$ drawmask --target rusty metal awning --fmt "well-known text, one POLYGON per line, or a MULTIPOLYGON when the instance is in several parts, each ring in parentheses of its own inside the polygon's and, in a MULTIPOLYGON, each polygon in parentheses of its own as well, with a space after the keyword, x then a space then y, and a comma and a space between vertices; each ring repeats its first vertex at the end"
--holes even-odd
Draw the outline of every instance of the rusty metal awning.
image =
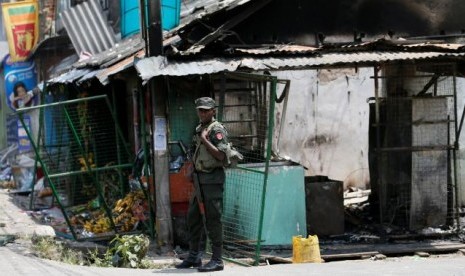
POLYGON ((158 76, 180 76, 200 74, 210 74, 225 71, 235 71, 240 69, 261 70, 305 69, 326 67, 349 66, 370 66, 381 63, 398 61, 439 59, 464 57, 465 53, 435 52, 351 52, 347 53, 328 53, 315 56, 299 57, 253 57, 217 58, 205 60, 187 61, 171 61, 163 57, 153 57, 141 59, 135 61, 135 67, 144 83, 153 77, 158 76))

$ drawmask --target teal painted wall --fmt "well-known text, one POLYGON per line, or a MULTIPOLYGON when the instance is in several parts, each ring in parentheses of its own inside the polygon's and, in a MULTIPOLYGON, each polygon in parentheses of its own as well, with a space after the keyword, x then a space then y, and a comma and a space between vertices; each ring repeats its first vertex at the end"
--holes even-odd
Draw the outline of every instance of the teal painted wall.
MULTIPOLYGON (((140 20, 139 1, 133 0, 121 0, 121 34, 123 38, 130 35, 140 32, 140 20)), ((179 24, 180 16, 180 8, 181 0, 162 0, 161 3, 162 22, 162 26, 163 30, 169 30, 175 27, 179 24)))

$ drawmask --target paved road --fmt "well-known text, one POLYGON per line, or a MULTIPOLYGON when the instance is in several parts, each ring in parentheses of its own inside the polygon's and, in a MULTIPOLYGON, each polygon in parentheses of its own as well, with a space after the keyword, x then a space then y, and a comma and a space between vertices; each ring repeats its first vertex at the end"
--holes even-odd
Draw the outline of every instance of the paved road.
MULTIPOLYGON (((127 275, 136 276, 160 274, 187 275, 199 274, 195 269, 177 270, 172 268, 152 270, 89 267, 70 265, 37 258, 30 253, 30 239, 24 238, 35 232, 47 233, 47 229, 43 230, 44 226, 38 225, 28 216, 26 212, 12 203, 10 195, 4 190, 0 190, 0 235, 11 234, 21 236, 16 241, 0 248, 0 275, 15 276, 26 276, 30 275, 39 276, 44 275, 48 276, 77 275, 102 275, 106 276, 117 275, 127 275)), ((268 276, 279 275, 329 275, 334 276, 341 275, 397 275, 422 276, 465 275, 465 256, 459 254, 433 256, 429 258, 410 257, 396 258, 390 258, 383 260, 359 260, 331 262, 320 264, 301 264, 277 265, 254 267, 243 267, 227 264, 224 271, 212 273, 205 273, 200 275, 264 275, 268 276)), ((172 264, 175 260, 166 260, 162 263, 172 264)))
MULTIPOLYGON (((320 264, 288 264, 254 267, 241 267, 228 264, 224 271, 211 273, 200 274, 201 275, 262 275, 266 276, 281 275, 329 275, 334 276, 341 275, 402 275, 435 276, 465 275, 465 256, 455 254, 453 255, 443 255, 426 258, 413 257, 391 258, 382 261, 366 260, 339 261, 320 264)), ((1 275, 25 276, 30 275, 38 276, 43 275, 51 276, 74 275, 100 275, 104 276, 117 275, 127 275, 136 276, 160 274, 185 275, 200 275, 197 271, 193 269, 177 270, 173 268, 161 269, 150 269, 146 270, 138 269, 106 268, 75 266, 37 258, 18 253, 11 249, 12 245, 0 248, 0 270, 1 275)))

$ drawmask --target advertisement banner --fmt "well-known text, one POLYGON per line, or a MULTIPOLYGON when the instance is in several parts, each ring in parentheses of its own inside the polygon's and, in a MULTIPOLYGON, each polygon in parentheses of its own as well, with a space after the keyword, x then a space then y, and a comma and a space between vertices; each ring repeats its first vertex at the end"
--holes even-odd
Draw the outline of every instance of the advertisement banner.
POLYGON ((24 115, 23 117, 23 121, 25 125, 25 126, 18 120, 17 123, 17 128, 18 134, 17 132, 18 138, 18 151, 21 153, 28 152, 33 149, 32 148, 31 143, 29 139, 25 127, 30 132, 31 132, 31 119, 29 115, 24 115))
POLYGON ((6 3, 2 3, 2 9, 5 29, 9 46, 9 50, 12 61, 22 61, 26 60, 38 41, 39 37, 39 22, 38 1, 21 1, 23 2, 6 3))
MULTIPOLYGON (((19 99, 21 96, 25 97, 29 96, 27 92, 31 90, 37 86, 37 74, 34 61, 12 62, 8 55, 7 55, 4 62, 3 61, 4 66, 5 88, 7 103, 12 110, 16 110, 15 106, 19 106, 17 101, 15 105, 15 99, 19 99), (15 86, 19 86, 18 85, 23 83, 26 93, 25 95, 18 95, 18 93, 14 91, 15 86)), ((39 97, 32 97, 25 105, 29 106, 38 104, 39 97)))

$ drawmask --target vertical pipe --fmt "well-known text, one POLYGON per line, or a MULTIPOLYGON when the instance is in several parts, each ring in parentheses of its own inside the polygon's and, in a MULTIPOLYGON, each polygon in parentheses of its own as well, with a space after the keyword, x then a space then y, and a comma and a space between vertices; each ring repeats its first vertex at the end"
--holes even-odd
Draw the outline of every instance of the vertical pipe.
POLYGON ((375 113, 376 135, 376 148, 375 150, 377 166, 377 177, 376 181, 377 181, 378 190, 379 210, 380 221, 382 224, 384 220, 383 215, 383 199, 385 195, 384 191, 384 187, 382 187, 381 178, 381 151, 380 123, 379 90, 379 81, 378 72, 379 68, 376 66, 374 66, 374 75, 375 97, 375 113))
POLYGON ((459 147, 459 138, 458 125, 457 118, 458 120, 457 107, 457 100, 456 77, 456 69, 454 65, 453 85, 454 103, 454 120, 455 138, 453 151, 454 173, 454 182, 453 180, 455 197, 454 196, 455 202, 455 214, 456 222, 458 227, 455 229, 460 230, 459 204, 459 198, 458 194, 459 192, 457 182, 458 175, 457 170, 457 158, 456 154, 459 147))

